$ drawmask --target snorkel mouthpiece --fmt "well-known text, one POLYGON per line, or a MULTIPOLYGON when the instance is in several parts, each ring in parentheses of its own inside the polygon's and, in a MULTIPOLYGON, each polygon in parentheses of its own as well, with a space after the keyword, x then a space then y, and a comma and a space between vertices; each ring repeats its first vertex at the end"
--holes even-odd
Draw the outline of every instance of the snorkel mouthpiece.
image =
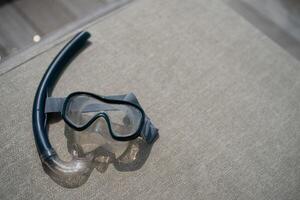
POLYGON ((51 93, 60 74, 68 63, 85 45, 91 34, 87 32, 80 32, 60 51, 49 66, 42 79, 38 87, 33 104, 32 123, 34 136, 37 149, 45 171, 49 173, 50 177, 56 182, 66 187, 76 187, 84 183, 88 178, 92 170, 91 165, 91 160, 87 159, 80 160, 78 159, 74 159, 69 162, 62 161, 57 155, 49 141, 47 127, 47 117, 45 113, 45 107, 47 96, 51 93))

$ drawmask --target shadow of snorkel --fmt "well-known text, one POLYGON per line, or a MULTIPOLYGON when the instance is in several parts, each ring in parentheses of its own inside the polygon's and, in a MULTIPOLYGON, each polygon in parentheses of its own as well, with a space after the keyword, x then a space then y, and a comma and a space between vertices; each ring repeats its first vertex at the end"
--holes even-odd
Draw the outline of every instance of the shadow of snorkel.
POLYGON ((105 134, 97 132, 91 132, 86 131, 82 132, 76 131, 66 125, 65 128, 65 136, 67 139, 67 144, 69 153, 77 158, 92 158, 93 166, 98 172, 103 173, 107 170, 108 166, 111 164, 119 171, 134 171, 140 169, 145 163, 151 151, 153 144, 148 144, 141 136, 135 139, 130 141, 116 141, 111 138, 107 133, 105 134))
POLYGON ((109 139, 101 134, 97 133, 98 139, 102 139, 101 141, 109 141, 109 146, 107 143, 102 145, 96 144, 93 142, 98 140, 94 137, 90 137, 92 133, 81 132, 75 131, 65 124, 65 136, 67 140, 68 153, 72 156, 71 160, 67 162, 62 160, 57 156, 55 156, 50 160, 46 161, 42 161, 44 170, 50 177, 55 182, 63 187, 70 188, 76 188, 86 183, 92 171, 95 169, 100 173, 104 173, 111 163, 118 171, 126 172, 139 170, 145 163, 151 151, 153 144, 148 144, 141 136, 135 139, 127 142, 113 141, 113 139, 109 139), (79 138, 83 135, 91 138, 88 140, 83 140, 79 138), (95 148, 90 149, 86 148, 86 145, 98 146, 95 148))

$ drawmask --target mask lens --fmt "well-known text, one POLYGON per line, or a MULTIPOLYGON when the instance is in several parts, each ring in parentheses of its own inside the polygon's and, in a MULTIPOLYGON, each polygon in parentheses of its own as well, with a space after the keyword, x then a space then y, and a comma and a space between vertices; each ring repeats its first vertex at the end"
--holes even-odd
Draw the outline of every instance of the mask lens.
POLYGON ((115 108, 113 109, 115 110, 107 111, 110 121, 112 130, 116 136, 120 137, 124 137, 129 136, 135 133, 138 129, 141 122, 142 116, 141 112, 136 108, 132 106, 128 105, 114 104, 116 105, 111 105, 115 108))
POLYGON ((125 104, 117 104, 107 103, 88 95, 81 94, 72 97, 68 100, 65 111, 65 116, 67 119, 69 121, 77 127, 81 127, 85 125, 90 121, 97 115, 102 116, 106 115, 109 119, 110 126, 114 135, 120 137, 126 137, 130 136, 135 133, 138 129, 140 125, 142 118, 142 114, 140 110, 133 106, 125 104))

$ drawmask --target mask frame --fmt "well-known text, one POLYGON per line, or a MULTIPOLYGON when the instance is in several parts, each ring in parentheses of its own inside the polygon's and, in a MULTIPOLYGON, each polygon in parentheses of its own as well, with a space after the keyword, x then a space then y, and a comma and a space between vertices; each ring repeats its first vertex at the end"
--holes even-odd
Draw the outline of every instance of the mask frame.
POLYGON ((61 114, 61 116, 68 125, 75 130, 80 131, 82 131, 89 127, 95 120, 101 117, 103 117, 105 120, 108 126, 109 131, 113 139, 120 141, 127 141, 132 140, 140 136, 141 131, 143 127, 145 119, 145 114, 143 110, 140 106, 130 102, 130 101, 121 100, 117 100, 109 97, 106 97, 87 92, 74 92, 69 95, 65 100, 63 106, 61 114), (68 118, 66 115, 67 111, 66 111, 69 100, 75 96, 79 96, 80 95, 85 95, 96 99, 109 104, 117 104, 133 106, 135 108, 139 110, 142 116, 137 130, 133 133, 128 136, 124 136, 122 137, 115 134, 111 126, 110 120, 107 114, 102 112, 100 112, 93 117, 85 124, 81 126, 78 126, 70 120, 68 118))

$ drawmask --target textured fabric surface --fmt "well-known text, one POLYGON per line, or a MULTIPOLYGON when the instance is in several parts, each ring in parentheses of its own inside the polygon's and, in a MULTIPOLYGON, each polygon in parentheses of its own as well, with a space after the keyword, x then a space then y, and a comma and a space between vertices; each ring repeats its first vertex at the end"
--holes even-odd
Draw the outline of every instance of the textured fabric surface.
MULTIPOLYGON (((160 138, 156 141, 146 162, 141 169, 129 172, 121 172, 110 166, 105 173, 93 172, 87 183, 76 189, 65 189, 55 183, 44 173, 35 148, 31 124, 31 111, 35 90, 47 66, 63 45, 58 46, 16 68, 0 77, 0 151, 0 199, 205 199, 300 199, 300 100, 300 67, 297 61, 220 1, 188 0, 184 1, 176 0, 139 0, 124 9, 105 18, 88 29, 92 34, 91 45, 74 60, 62 76, 53 94, 61 97, 78 90, 89 91, 104 95, 122 94, 132 92, 136 94, 149 116, 160 131, 160 138)), ((50 127, 50 138, 54 146, 63 157, 67 157, 65 138, 63 132, 63 123, 59 122, 50 127)))

